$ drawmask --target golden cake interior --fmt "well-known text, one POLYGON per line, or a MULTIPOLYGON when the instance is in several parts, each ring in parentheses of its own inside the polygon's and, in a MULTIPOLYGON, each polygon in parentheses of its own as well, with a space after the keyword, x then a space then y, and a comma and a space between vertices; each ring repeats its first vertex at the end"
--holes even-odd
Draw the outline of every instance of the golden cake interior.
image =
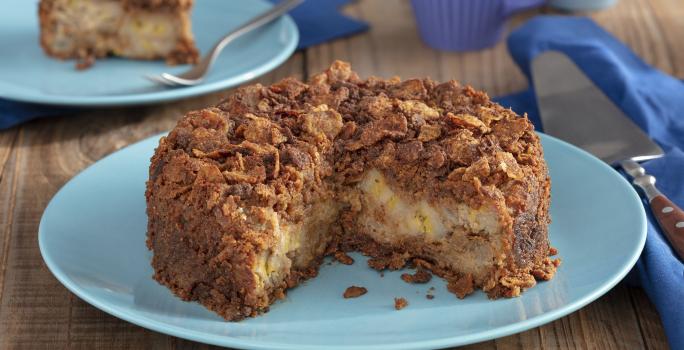
POLYGON ((105 57, 111 55, 139 59, 166 59, 169 64, 197 62, 198 53, 194 46, 194 42, 191 30, 190 18, 191 0, 165 0, 161 1, 145 0, 40 0, 41 43, 44 49, 49 55, 61 58, 105 57))
POLYGON ((560 260, 552 260, 548 237, 550 182, 539 139, 528 120, 490 101, 486 94, 452 81, 440 84, 428 79, 360 79, 345 62, 337 62, 305 83, 290 78, 270 86, 253 85, 243 88, 216 106, 188 113, 159 145, 152 160, 146 194, 148 206, 148 246, 153 252, 155 278, 185 300, 196 300, 227 319, 235 320, 265 312, 286 290, 315 275, 324 256, 341 251, 358 251, 370 257, 368 265, 376 269, 399 269, 408 264, 420 266, 447 280, 449 290, 461 298, 480 288, 492 298, 516 296, 539 281, 551 279, 560 260))
POLYGON ((256 256, 253 273, 260 287, 278 284, 293 267, 304 269, 325 253, 333 237, 329 230, 339 219, 341 210, 346 207, 357 206, 355 213, 355 229, 377 242, 391 247, 396 245, 399 250, 405 241, 413 241, 425 248, 416 257, 440 263, 442 269, 470 274, 480 281, 487 277, 489 271, 498 258, 500 265, 504 259, 498 216, 495 209, 484 207, 474 208, 456 200, 444 200, 433 202, 425 198, 417 198, 396 186, 392 186, 381 172, 373 168, 365 172, 360 182, 355 186, 342 189, 334 199, 319 201, 307 208, 307 213, 299 223, 291 223, 269 210, 266 227, 273 228, 277 242, 256 256))

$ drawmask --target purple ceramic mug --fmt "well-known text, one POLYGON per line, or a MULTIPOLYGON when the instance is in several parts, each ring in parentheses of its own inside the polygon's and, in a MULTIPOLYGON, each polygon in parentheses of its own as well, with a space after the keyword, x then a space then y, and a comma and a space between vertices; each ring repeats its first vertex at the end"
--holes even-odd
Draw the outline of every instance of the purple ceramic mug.
POLYGON ((545 0, 411 0, 421 37, 428 45, 439 50, 452 51, 467 51, 476 50, 492 46, 500 39, 505 24, 508 18, 516 12, 544 5, 545 0))

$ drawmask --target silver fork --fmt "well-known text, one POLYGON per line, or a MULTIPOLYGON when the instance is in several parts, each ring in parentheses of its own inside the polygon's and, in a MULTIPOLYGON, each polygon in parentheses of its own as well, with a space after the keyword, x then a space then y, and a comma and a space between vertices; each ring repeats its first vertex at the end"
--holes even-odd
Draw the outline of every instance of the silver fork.
POLYGON ((179 75, 175 75, 168 73, 163 73, 160 75, 146 75, 145 77, 151 81, 169 86, 191 86, 201 83, 219 55, 228 44, 237 38, 278 18, 291 9, 298 5, 305 0, 283 0, 266 12, 257 16, 226 35, 214 45, 212 49, 190 70, 179 75))

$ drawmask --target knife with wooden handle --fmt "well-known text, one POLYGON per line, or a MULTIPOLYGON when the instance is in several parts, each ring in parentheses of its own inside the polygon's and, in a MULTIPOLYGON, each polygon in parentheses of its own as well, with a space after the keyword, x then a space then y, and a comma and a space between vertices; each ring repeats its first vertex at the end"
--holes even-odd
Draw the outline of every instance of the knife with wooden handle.
POLYGON ((536 57, 531 66, 532 76, 544 132, 573 144, 589 152, 614 167, 622 167, 633 179, 632 183, 640 189, 649 201, 651 209, 665 235, 679 258, 684 260, 684 211, 655 188, 655 178, 647 173, 637 162, 663 157, 663 150, 654 142, 617 107, 565 54, 555 51, 548 51, 536 57))
POLYGON ((621 162, 621 166, 629 175, 633 177, 633 184, 639 187, 643 192, 649 201, 651 209, 665 235, 680 258, 684 259, 684 211, 659 191, 655 186, 656 178, 645 173, 645 171, 638 163, 631 160, 626 160, 621 162))

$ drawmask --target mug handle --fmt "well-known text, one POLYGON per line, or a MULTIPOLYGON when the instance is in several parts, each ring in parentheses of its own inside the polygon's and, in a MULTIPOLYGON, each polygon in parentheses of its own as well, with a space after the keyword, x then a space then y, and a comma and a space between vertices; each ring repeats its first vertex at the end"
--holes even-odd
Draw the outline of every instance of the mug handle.
POLYGON ((518 12, 534 8, 539 7, 545 4, 547 0, 503 0, 503 13, 504 19, 518 12))

